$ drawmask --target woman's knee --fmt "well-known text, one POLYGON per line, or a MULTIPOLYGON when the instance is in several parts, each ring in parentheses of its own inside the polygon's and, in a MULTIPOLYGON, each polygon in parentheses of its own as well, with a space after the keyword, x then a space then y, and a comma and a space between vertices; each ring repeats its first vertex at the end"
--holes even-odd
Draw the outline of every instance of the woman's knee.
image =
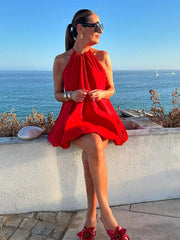
POLYGON ((76 138, 73 142, 78 146, 85 151, 87 155, 92 154, 94 155, 101 154, 104 150, 103 142, 101 136, 95 133, 89 133, 91 134, 86 134, 77 139, 76 138))
POLYGON ((89 144, 88 142, 86 153, 87 151, 87 155, 90 154, 94 156, 99 156, 104 152, 104 148, 103 143, 101 136, 98 136, 100 135, 93 133, 95 134, 90 135, 89 138, 89 144))

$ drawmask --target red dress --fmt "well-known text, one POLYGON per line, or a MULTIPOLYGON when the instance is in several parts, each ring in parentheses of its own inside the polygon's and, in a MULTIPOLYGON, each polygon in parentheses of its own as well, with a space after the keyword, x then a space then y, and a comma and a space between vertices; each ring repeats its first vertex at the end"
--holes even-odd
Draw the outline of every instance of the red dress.
MULTIPOLYGON (((83 102, 75 102, 72 100, 63 103, 60 113, 54 125, 50 131, 48 135, 48 139, 51 144, 55 147, 59 146, 65 149, 69 148, 71 140, 75 139, 79 137, 84 134, 92 133, 96 133, 100 135, 103 139, 113 140, 116 145, 122 145, 128 138, 126 130, 120 119, 112 105, 109 99, 102 99, 98 101, 93 101, 87 96, 83 102)), ((89 91, 96 89, 100 89, 105 90, 107 85, 107 78, 104 70, 102 66, 92 51, 90 50, 82 54, 78 53, 73 49, 73 52, 68 63, 65 68, 63 72, 63 77, 64 87, 66 91, 71 91, 81 89, 85 89, 89 91)))

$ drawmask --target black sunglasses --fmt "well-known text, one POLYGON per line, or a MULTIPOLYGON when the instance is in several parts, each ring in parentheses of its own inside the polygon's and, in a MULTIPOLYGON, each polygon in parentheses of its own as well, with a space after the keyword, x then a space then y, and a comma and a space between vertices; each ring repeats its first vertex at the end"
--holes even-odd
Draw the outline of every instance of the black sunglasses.
POLYGON ((98 22, 94 23, 82 23, 81 25, 85 27, 94 27, 96 33, 97 32, 102 32, 100 31, 104 29, 104 28, 103 24, 101 24, 98 22))

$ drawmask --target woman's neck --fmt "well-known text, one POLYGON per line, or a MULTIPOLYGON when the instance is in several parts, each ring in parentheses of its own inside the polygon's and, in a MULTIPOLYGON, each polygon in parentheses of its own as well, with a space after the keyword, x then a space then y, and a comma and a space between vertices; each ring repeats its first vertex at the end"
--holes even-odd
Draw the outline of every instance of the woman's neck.
POLYGON ((73 47, 74 50, 79 53, 84 53, 88 51, 91 47, 91 46, 86 44, 86 45, 82 43, 80 43, 76 41, 73 47))

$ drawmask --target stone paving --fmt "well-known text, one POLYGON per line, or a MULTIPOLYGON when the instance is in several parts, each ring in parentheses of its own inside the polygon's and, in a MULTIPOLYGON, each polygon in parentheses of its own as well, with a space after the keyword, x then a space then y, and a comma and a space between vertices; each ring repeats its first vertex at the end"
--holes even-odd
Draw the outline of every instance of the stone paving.
POLYGON ((28 213, 9 215, 0 215, 0 240, 61 240, 63 237, 70 223, 74 213, 72 212, 32 212, 28 213))
MULTIPOLYGON (((122 206, 117 206, 111 208, 116 218, 122 227, 127 229, 128 234, 131 240, 180 240, 180 199, 172 199, 174 200, 169 200, 145 203, 129 204, 122 206)), ((69 212, 35 212, 19 214, 0 215, 0 240, 79 240, 76 234, 83 228, 86 212, 86 211, 69 212)), ((110 240, 105 231, 102 222, 98 220, 97 229, 97 233, 96 240, 110 240)), ((98 208, 98 216, 100 216, 100 212, 98 208)))
MULTIPOLYGON (((122 228, 126 228, 129 236, 131 240, 180 240, 180 199, 176 199, 172 200, 160 201, 155 202, 143 203, 132 204, 121 206, 117 206, 111 208, 117 220, 122 228)), ((80 240, 75 234, 82 229, 84 222, 86 211, 78 211, 73 218, 62 240, 80 240)), ((106 232, 102 223, 99 218, 97 225, 97 234, 95 240, 110 240, 106 232)), ((100 216, 100 213, 98 209, 98 216, 100 216)))

